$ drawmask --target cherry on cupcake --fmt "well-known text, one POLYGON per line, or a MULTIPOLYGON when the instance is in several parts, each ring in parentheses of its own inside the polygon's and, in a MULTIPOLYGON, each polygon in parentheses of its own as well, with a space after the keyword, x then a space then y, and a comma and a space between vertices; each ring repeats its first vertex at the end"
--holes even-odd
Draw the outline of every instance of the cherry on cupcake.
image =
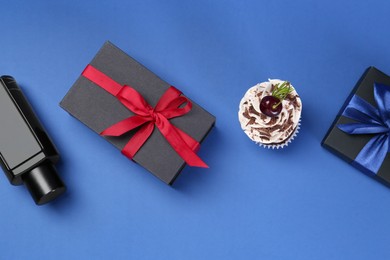
POLYGON ((280 114, 280 113, 282 109, 282 105, 279 99, 273 96, 265 96, 261 101, 260 105, 260 109, 262 113, 270 117, 274 117, 280 114))
POLYGON ((282 109, 282 102, 287 96, 293 90, 289 82, 285 81, 281 84, 277 84, 272 92, 272 94, 268 96, 263 97, 260 103, 260 111, 264 114, 270 117, 275 117, 279 115, 281 113, 282 109))

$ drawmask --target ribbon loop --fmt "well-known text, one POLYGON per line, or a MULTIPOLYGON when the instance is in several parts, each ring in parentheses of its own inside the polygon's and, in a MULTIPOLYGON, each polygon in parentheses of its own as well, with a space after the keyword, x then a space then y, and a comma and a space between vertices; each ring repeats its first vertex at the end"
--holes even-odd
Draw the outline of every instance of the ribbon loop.
POLYGON ((377 174, 390 148, 390 139, 389 135, 390 131, 390 90, 388 86, 375 83, 374 86, 374 97, 377 104, 377 108, 372 105, 358 96, 354 95, 342 114, 343 116, 358 122, 355 123, 343 124, 338 125, 338 128, 342 131, 348 134, 375 134, 366 145, 362 149, 354 160, 353 164, 361 168, 366 170, 372 174, 377 174))
POLYGON ((149 116, 152 114, 148 111, 153 110, 153 109, 139 93, 134 89, 129 86, 124 85, 126 86, 121 87, 121 89, 117 94, 116 96, 119 101, 127 108, 133 112, 137 115, 144 116, 149 116))
POLYGON ((343 116, 363 123, 372 124, 382 124, 382 120, 379 113, 378 109, 377 109, 369 103, 358 96, 354 95, 356 96, 353 96, 349 104, 346 108, 343 114, 343 116))
POLYGON ((196 154, 200 144, 190 136, 169 122, 169 119, 187 114, 192 109, 192 104, 190 100, 184 96, 180 91, 173 87, 169 87, 159 100, 155 108, 149 105, 142 95, 133 88, 126 85, 122 86, 106 75, 90 65, 88 65, 82 75, 114 96, 128 109, 134 113, 135 115, 125 119, 109 127, 101 132, 101 135, 108 136, 120 136, 134 129, 139 128, 131 138, 121 152, 131 160, 153 132, 156 126, 171 146, 176 152, 188 165, 198 167, 208 167, 196 154))

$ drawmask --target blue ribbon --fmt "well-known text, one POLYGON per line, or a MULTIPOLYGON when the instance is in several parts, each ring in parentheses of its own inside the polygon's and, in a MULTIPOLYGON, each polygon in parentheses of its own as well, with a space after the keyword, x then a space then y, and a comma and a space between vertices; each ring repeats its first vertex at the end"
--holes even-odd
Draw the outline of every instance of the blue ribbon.
POLYGON ((377 106, 377 108, 372 105, 358 96, 354 95, 342 114, 342 116, 358 121, 356 123, 342 124, 337 125, 339 129, 349 134, 372 134, 374 135, 359 153, 353 162, 353 164, 359 168, 367 171, 372 174, 376 175, 386 156, 389 151, 390 147, 390 88, 385 85, 374 83, 374 96, 377 106))

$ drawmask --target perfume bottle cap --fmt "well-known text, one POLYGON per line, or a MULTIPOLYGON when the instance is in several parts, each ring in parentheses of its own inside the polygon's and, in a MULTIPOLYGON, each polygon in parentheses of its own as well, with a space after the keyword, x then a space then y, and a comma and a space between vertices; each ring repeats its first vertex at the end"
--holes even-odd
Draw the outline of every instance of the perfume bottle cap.
POLYGON ((25 185, 28 189, 36 204, 38 205, 42 205, 49 202, 65 192, 66 188, 63 182, 58 175, 55 168, 51 162, 46 162, 29 171, 23 174, 22 177, 25 185))

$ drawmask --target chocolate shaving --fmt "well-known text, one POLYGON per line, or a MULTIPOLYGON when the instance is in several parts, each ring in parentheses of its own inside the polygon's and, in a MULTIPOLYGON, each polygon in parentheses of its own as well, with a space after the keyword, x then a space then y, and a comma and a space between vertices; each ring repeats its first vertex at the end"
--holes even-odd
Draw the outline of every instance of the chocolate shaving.
POLYGON ((276 130, 281 130, 283 127, 283 125, 275 125, 275 126, 264 128, 270 133, 275 131, 276 130))
POLYGON ((256 114, 254 115, 260 116, 260 113, 256 111, 252 105, 249 107, 249 113, 256 114))
POLYGON ((251 117, 249 121, 246 125, 246 126, 250 125, 253 125, 255 123, 256 119, 255 117, 251 117))
POLYGON ((285 99, 285 100, 292 101, 297 98, 296 97, 296 96, 290 93, 291 94, 288 94, 285 99))
POLYGON ((269 141, 271 139, 266 136, 261 136, 262 139, 266 141, 269 141))
POLYGON ((252 130, 256 130, 259 134, 262 139, 266 140, 270 140, 269 136, 269 132, 264 132, 263 130, 265 129, 260 129, 256 128, 252 130))
POLYGON ((251 119, 251 115, 250 117, 249 112, 247 108, 245 108, 245 110, 242 114, 245 118, 250 119, 251 119))
POLYGON ((275 124, 277 120, 277 117, 271 117, 271 120, 270 118, 269 124, 275 124))

